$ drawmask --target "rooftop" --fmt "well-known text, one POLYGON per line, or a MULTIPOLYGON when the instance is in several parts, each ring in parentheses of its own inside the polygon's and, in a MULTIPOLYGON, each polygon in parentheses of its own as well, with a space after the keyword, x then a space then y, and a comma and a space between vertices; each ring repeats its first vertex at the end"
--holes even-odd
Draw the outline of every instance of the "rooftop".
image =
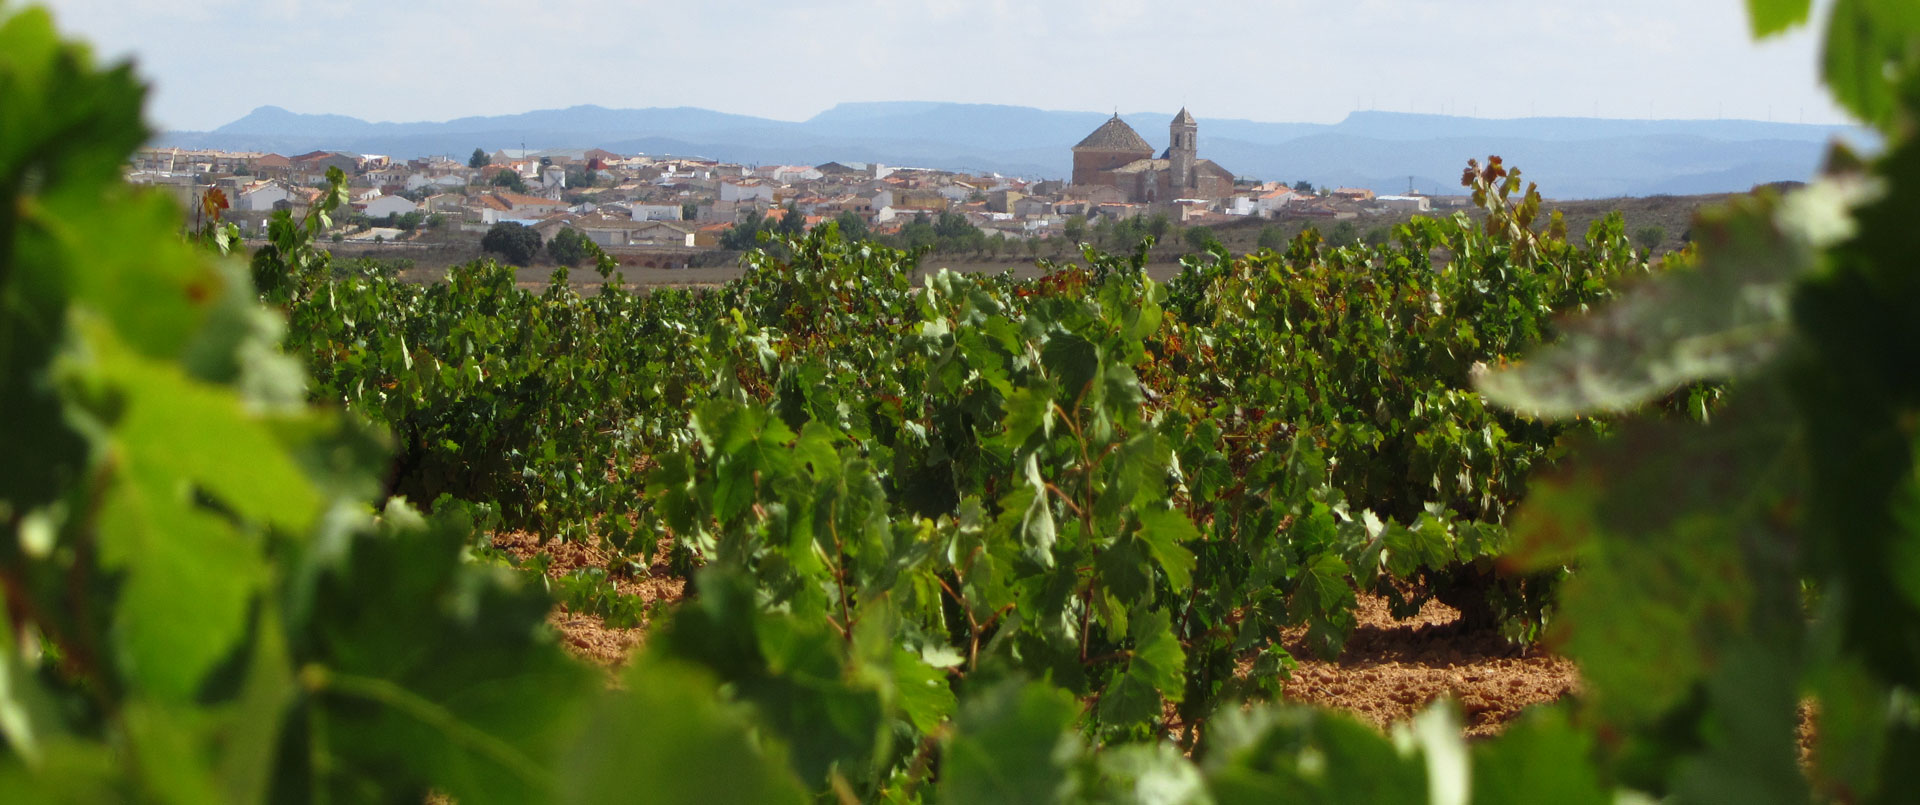
POLYGON ((1152 153, 1153 149, 1142 137, 1116 114, 1109 120, 1075 146, 1073 150, 1115 151, 1152 153))

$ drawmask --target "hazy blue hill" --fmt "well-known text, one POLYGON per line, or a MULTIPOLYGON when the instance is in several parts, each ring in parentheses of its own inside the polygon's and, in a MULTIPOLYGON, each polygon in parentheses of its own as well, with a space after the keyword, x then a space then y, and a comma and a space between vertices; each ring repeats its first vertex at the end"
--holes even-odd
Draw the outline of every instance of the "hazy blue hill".
POLYGON ((1212 149, 1213 158, 1235 170, 1289 181, 1306 180, 1318 186, 1359 186, 1383 192, 1406 192, 1410 175, 1415 189, 1432 195, 1461 193, 1459 180, 1467 159, 1497 155, 1523 170, 1525 179, 1538 184, 1546 196, 1558 198, 1588 198, 1685 192, 1696 193, 1737 191, 1780 178, 1804 179, 1814 174, 1825 148, 1821 143, 1772 140, 1730 141, 1683 135, 1627 136, 1565 141, 1511 137, 1460 137, 1426 140, 1392 140, 1323 133, 1272 146, 1216 140, 1202 145, 1212 149))
MULTIPOLYGON (((843 103, 801 124, 808 132, 818 135, 880 139, 939 141, 995 150, 1027 148, 1065 143, 1069 148, 1110 117, 1095 113, 1049 111, 1017 106, 907 102, 843 103)), ((1159 121, 1162 141, 1168 116, 1159 121)), ((1129 116, 1135 125, 1142 116, 1129 116)))
MULTIPOLYGON (((906 101, 842 104, 799 123, 692 108, 614 109, 592 105, 436 122, 370 122, 339 115, 301 114, 268 105, 211 132, 169 132, 155 139, 158 144, 298 154, 322 148, 405 157, 438 154, 462 158, 473 149, 603 147, 617 152, 689 155, 756 164, 855 161, 991 172, 1035 178, 1062 178, 1071 173, 1071 147, 1110 116, 1099 112, 1050 111, 1016 106, 906 101)), ((1337 124, 1289 123, 1200 118, 1202 155, 1248 177, 1405 191, 1409 175, 1422 192, 1454 193, 1466 159, 1497 154, 1520 166, 1552 197, 1584 197, 1743 190, 1759 182, 1810 177, 1827 142, 1836 137, 1872 142, 1854 128, 1735 120, 1617 120, 1566 118, 1489 119, 1387 112, 1356 112, 1337 124)), ((1157 149, 1164 148, 1170 112, 1128 112, 1121 116, 1157 149)))
MULTIPOLYGON (((986 105, 963 104, 923 101, 884 101, 880 102, 851 102, 841 103, 816 115, 807 122, 828 125, 841 125, 851 123, 862 123, 918 114, 953 107, 979 108, 986 105)), ((1025 108, 1021 107, 993 107, 998 108, 1025 108)))
POLYGON ((719 132, 758 128, 784 129, 795 124, 755 117, 723 113, 692 107, 629 109, 611 109, 590 104, 555 110, 540 110, 515 115, 461 118, 442 124, 421 124, 458 132, 534 131, 560 135, 575 135, 589 133, 652 131, 667 133, 719 132))
POLYGON ((631 109, 611 109, 590 104, 562 109, 538 110, 513 115, 464 117, 443 122, 373 123, 341 115, 302 114, 271 106, 260 107, 242 118, 214 130, 211 134, 286 137, 292 138, 318 136, 385 137, 466 134, 520 134, 537 133, 550 136, 575 136, 616 132, 630 135, 637 130, 654 130, 685 133, 735 130, 743 128, 786 128, 795 124, 690 107, 631 109))
POLYGON ((285 136, 354 137, 363 136, 371 130, 373 125, 357 118, 342 115, 324 114, 298 114, 276 106, 261 106, 243 117, 216 129, 210 133, 222 135, 285 136))
POLYGON ((1508 119, 1489 119, 1438 115, 1364 111, 1353 113, 1329 130, 1339 133, 1387 140, 1412 140, 1463 137, 1509 137, 1554 141, 1590 140, 1623 137, 1679 135, 1722 140, 1769 140, 1823 142, 1836 135, 1853 131, 1852 127, 1737 120, 1685 120, 1540 117, 1508 119))

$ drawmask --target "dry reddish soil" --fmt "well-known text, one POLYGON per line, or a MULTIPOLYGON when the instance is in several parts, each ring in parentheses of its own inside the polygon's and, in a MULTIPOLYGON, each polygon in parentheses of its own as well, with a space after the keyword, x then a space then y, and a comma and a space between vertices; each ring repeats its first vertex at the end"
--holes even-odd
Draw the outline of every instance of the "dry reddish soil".
MULTIPOLYGON (((1384 599, 1361 595, 1357 627, 1339 658, 1330 662, 1316 659, 1306 645, 1304 627, 1285 634, 1285 646, 1300 662, 1283 691, 1289 701, 1346 711, 1379 727, 1409 718, 1444 695, 1459 702, 1465 715, 1465 732, 1470 738, 1494 735, 1528 706, 1555 701, 1579 689, 1579 675, 1572 661, 1533 650, 1521 650, 1492 632, 1464 632, 1456 623, 1458 612, 1438 602, 1430 602, 1414 619, 1394 620, 1384 599)), ((671 577, 665 565, 668 549, 663 539, 652 566, 636 572, 598 545, 542 540, 523 531, 496 535, 495 545, 523 562, 543 552, 552 558, 547 572, 555 578, 587 566, 606 568, 621 593, 664 604, 676 603, 685 594, 685 582, 671 577)), ((644 640, 648 627, 609 628, 595 615, 570 612, 560 606, 549 617, 571 653, 609 669, 620 667, 644 640)))
MULTIPOLYGON (((559 540, 543 541, 536 535, 525 532, 507 532, 495 535, 494 545, 523 563, 544 552, 551 558, 546 574, 558 578, 579 569, 596 567, 606 569, 620 594, 638 596, 643 602, 669 604, 679 601, 684 595, 685 581, 672 576, 667 569, 668 544, 664 538, 658 543, 653 564, 642 571, 636 571, 614 553, 600 546, 559 540)), ((596 615, 570 612, 562 605, 549 615, 549 620, 561 634, 566 648, 583 659, 608 668, 620 667, 643 640, 650 624, 629 628, 610 628, 596 615)))
POLYGON ((1496 735, 1528 706, 1552 702, 1578 690, 1580 682, 1577 668, 1571 660, 1512 645, 1494 631, 1467 632, 1457 625, 1458 611, 1432 600, 1412 619, 1395 621, 1384 598, 1362 594, 1357 615, 1358 625, 1339 657, 1331 662, 1319 660, 1305 644, 1305 628, 1287 631, 1283 644, 1300 663, 1284 686, 1284 696, 1291 701, 1346 711, 1379 727, 1408 719, 1439 697, 1451 697, 1462 706, 1467 737, 1496 735))

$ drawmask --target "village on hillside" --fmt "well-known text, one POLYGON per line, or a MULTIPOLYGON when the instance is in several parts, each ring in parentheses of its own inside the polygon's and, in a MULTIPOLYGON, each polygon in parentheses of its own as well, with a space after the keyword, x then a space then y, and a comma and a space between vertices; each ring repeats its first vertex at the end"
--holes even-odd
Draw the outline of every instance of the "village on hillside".
POLYGON ((1379 197, 1369 190, 1248 179, 1200 156, 1197 123, 1183 108, 1169 125, 1169 147, 1159 154, 1117 114, 1072 148, 1073 174, 1069 180, 1038 180, 856 162, 831 162, 815 166, 735 164, 691 157, 616 154, 602 149, 476 149, 465 161, 444 156, 399 160, 380 155, 319 151, 296 155, 148 147, 137 152, 128 169, 129 182, 171 190, 189 210, 209 191, 220 190, 229 206, 225 214, 248 236, 259 236, 276 209, 300 214, 318 198, 332 167, 349 177, 352 211, 335 235, 342 240, 400 243, 434 231, 483 233, 506 221, 538 231, 543 244, 569 228, 614 253, 646 252, 649 267, 685 267, 701 252, 741 247, 740 227, 779 226, 789 232, 832 220, 874 235, 895 235, 912 222, 958 221, 1001 243, 1076 236, 1091 222, 1155 216, 1187 228, 1257 218, 1351 219, 1367 216, 1428 211, 1434 204, 1459 202, 1413 194, 1379 197), (804 227, 783 221, 787 215, 802 216, 804 227))

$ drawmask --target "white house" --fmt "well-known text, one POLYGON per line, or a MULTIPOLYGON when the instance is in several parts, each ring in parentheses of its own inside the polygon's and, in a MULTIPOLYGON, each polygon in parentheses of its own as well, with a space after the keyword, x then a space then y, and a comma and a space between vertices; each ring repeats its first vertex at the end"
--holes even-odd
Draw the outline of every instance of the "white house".
POLYGON ((633 202, 631 214, 632 220, 639 221, 678 221, 683 220, 682 207, 680 203, 659 203, 633 202))
POLYGON ((1272 217, 1299 197, 1298 193, 1284 186, 1254 195, 1252 201, 1254 208, 1252 214, 1263 217, 1272 217))
POLYGON ((722 180, 719 184, 719 200, 723 202, 736 202, 752 199, 757 199, 770 203, 774 200, 774 188, 767 183, 755 180, 737 181, 722 180))
POLYGON ((505 209, 511 210, 514 214, 510 218, 527 218, 536 220, 547 215, 564 211, 568 205, 557 199, 500 191, 490 194, 492 198, 504 205, 505 209))
POLYGON ((357 205, 369 218, 383 218, 389 215, 402 215, 419 210, 414 202, 400 196, 380 196, 357 205))
POLYGON ((661 221, 650 221, 640 225, 631 232, 632 243, 636 245, 694 247, 696 242, 696 235, 694 230, 681 224, 661 221))
POLYGON ((1047 198, 1025 197, 1013 203, 1012 208, 1015 214, 1024 217, 1040 216, 1053 214, 1055 210, 1055 202, 1047 198))
POLYGON ((239 193, 235 206, 244 211, 253 212, 271 211, 276 203, 289 200, 291 196, 285 187, 277 183, 264 182, 252 185, 239 193))
POLYGON ((449 173, 436 175, 425 173, 414 173, 407 176, 403 186, 409 191, 418 190, 424 187, 435 191, 465 187, 468 183, 467 176, 457 173, 449 173))
POLYGON ((1377 196, 1374 201, 1377 206, 1393 211, 1414 213, 1427 212, 1431 209, 1430 199, 1425 196, 1397 195, 1377 196))
POLYGON ((1253 193, 1241 193, 1223 201, 1221 212, 1229 215, 1271 217, 1272 210, 1278 208, 1266 197, 1271 194, 1253 193))
POLYGON ((593 218, 571 220, 565 225, 576 229, 594 243, 602 247, 628 246, 632 244, 635 222, 593 218))
POLYGON ((775 166, 763 166, 757 169, 755 173, 779 184, 788 185, 803 181, 819 180, 824 175, 819 169, 809 166, 774 165, 775 166))
POLYGON ((696 241, 693 230, 677 223, 659 221, 623 220, 601 217, 585 217, 568 223, 601 247, 634 247, 659 246, 692 247, 696 241))
POLYGON ((458 212, 466 203, 466 198, 460 195, 443 193, 429 196, 424 200, 423 207, 424 211, 441 213, 458 212))
POLYGON ((406 181, 411 172, 406 166, 387 165, 387 166, 366 170, 365 177, 369 184, 380 186, 395 184, 400 184, 406 181))

